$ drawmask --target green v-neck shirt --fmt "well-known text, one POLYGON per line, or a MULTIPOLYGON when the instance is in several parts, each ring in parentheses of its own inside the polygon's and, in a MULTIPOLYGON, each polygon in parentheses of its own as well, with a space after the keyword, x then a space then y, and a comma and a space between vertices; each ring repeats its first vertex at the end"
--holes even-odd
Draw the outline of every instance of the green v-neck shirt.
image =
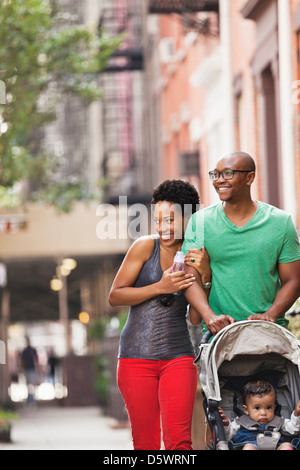
MULTIPOLYGON (((295 227, 290 217, 286 212, 262 202, 258 202, 257 209, 254 215, 244 227, 237 227, 227 217, 223 209, 222 203, 206 208, 192 215, 185 233, 185 239, 182 249, 186 254, 189 249, 201 249, 204 245, 209 254, 212 271, 212 286, 209 299, 210 306, 216 314, 230 315, 238 321, 245 320, 252 314, 263 313, 270 308, 281 286, 278 271, 278 263, 289 263, 300 259, 300 247, 295 227)), ((278 319, 278 324, 284 326, 288 324, 288 320, 283 317, 278 319)))

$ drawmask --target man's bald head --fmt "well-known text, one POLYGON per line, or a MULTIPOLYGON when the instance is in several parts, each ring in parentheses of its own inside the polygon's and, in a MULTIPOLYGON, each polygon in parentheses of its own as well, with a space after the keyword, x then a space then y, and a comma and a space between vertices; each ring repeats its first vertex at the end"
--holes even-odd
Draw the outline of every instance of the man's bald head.
POLYGON ((236 151, 228 153, 222 156, 218 163, 222 161, 224 165, 226 160, 227 162, 228 160, 228 166, 226 165, 229 168, 233 166, 231 165, 238 164, 240 170, 245 170, 253 172, 256 172, 256 165, 254 160, 251 156, 250 154, 240 151, 236 151))

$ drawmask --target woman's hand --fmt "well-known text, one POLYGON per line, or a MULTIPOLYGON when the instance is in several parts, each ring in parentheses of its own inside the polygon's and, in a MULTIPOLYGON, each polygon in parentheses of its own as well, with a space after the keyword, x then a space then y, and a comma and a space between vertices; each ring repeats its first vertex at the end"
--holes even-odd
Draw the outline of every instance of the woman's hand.
POLYGON ((177 272, 172 273, 172 267, 163 273, 163 275, 159 283, 159 287, 162 294, 169 294, 174 293, 187 288, 191 286, 195 280, 195 276, 192 274, 188 274, 183 271, 177 272))
POLYGON ((210 264, 210 258, 204 246, 201 251, 195 249, 189 250, 188 254, 185 257, 185 263, 190 266, 195 268, 201 276, 203 282, 210 282, 212 275, 210 264))

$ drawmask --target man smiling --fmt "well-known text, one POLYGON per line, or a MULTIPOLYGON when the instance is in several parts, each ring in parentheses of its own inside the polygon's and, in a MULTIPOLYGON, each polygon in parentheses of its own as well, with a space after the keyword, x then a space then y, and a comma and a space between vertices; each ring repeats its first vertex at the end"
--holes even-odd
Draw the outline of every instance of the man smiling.
MULTIPOLYGON (((255 179, 256 169, 253 157, 242 152, 233 152, 222 157, 214 170, 208 173, 221 202, 196 213, 192 217, 186 230, 183 251, 204 246, 210 257, 212 272, 212 285, 208 303, 207 298, 199 283, 195 283, 185 291, 186 298, 193 308, 190 315, 193 325, 203 321, 208 329, 214 334, 235 321, 254 319, 275 322, 283 326, 288 324, 285 314, 300 295, 300 248, 296 230, 290 216, 285 212, 265 203, 253 200, 251 196, 251 187, 255 179), (204 224, 204 230, 196 229, 204 224)), ((195 273, 193 268, 186 267, 185 271, 195 273)))

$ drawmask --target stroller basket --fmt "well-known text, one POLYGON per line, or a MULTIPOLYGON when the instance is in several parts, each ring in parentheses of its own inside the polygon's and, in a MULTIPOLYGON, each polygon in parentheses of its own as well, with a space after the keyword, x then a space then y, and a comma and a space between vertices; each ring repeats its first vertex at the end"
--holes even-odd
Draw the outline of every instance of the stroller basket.
POLYGON ((211 434, 213 448, 217 450, 229 450, 229 445, 226 441, 224 427, 217 407, 222 408, 230 421, 243 414, 242 408, 241 391, 247 381, 262 378, 270 381, 275 388, 278 404, 278 410, 283 418, 289 419, 296 405, 300 399, 300 341, 286 329, 276 324, 262 321, 242 321, 230 325, 221 331, 208 343, 211 336, 210 331, 204 336, 200 345, 198 358, 200 373, 200 380, 204 402, 204 408, 211 434))

